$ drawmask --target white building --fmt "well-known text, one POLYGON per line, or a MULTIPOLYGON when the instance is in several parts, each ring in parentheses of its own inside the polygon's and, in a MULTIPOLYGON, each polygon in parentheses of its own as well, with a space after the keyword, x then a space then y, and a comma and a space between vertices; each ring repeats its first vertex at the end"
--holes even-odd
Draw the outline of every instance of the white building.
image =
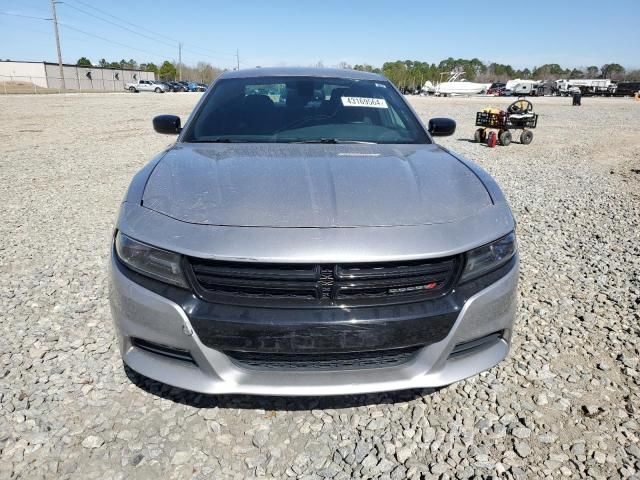
MULTIPOLYGON (((155 80, 155 73, 139 70, 103 68, 104 67, 86 67, 67 64, 63 64, 63 73, 66 89, 79 90, 114 91, 123 91, 125 83, 141 80, 155 80)), ((0 61, 0 82, 22 81, 32 83, 40 87, 56 89, 61 87, 60 72, 58 63, 44 62, 0 61)))

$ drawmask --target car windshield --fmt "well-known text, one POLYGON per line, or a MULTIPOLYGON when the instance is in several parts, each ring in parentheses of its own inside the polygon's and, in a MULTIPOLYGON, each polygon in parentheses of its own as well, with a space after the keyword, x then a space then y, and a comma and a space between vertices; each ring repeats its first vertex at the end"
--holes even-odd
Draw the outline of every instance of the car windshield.
POLYGON ((387 80, 366 80, 296 76, 292 77, 271 77, 223 79, 216 82, 198 110, 183 137, 182 141, 188 142, 351 143, 371 143, 400 144, 431 143, 422 126, 400 95, 387 80))

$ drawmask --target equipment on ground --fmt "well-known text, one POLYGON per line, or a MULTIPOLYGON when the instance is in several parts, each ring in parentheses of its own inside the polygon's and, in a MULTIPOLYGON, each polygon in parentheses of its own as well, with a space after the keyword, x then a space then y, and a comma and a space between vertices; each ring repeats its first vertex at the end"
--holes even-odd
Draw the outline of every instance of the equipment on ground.
POLYGON ((580 89, 576 88, 572 93, 572 106, 580 106, 581 104, 582 93, 581 93, 580 89))
POLYGON ((474 135, 475 141, 479 143, 487 142, 490 147, 490 141, 492 134, 497 137, 501 145, 508 146, 511 142, 513 137, 510 130, 522 130, 520 137, 520 143, 527 145, 531 143, 533 139, 533 133, 530 129, 536 128, 537 124, 538 115, 533 112, 533 106, 531 102, 521 98, 511 104, 506 111, 495 108, 486 108, 476 114, 476 126, 481 127, 477 129, 474 135))
POLYGON ((496 146, 497 142, 497 138, 496 133, 495 131, 491 131, 488 136, 487 143, 487 144, 490 148, 494 148, 496 146))

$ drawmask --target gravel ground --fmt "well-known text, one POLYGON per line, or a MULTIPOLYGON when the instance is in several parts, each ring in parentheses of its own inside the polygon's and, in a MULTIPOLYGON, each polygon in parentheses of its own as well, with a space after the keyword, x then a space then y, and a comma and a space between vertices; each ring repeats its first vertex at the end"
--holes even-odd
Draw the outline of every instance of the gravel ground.
POLYGON ((159 112, 187 115, 199 97, 195 94, 138 95, 101 94, 0 97, 0 109, 9 123, 0 133, 0 308, 0 478, 152 478, 292 478, 309 479, 388 478, 640 478, 640 340, 640 103, 622 99, 583 99, 583 107, 570 107, 570 99, 533 99, 541 120, 533 144, 491 148, 472 143, 474 112, 483 106, 508 103, 508 99, 411 99, 421 116, 451 116, 459 122, 458 132, 440 143, 480 162, 503 186, 517 217, 522 262, 519 317, 512 352, 505 362, 485 373, 436 392, 422 391, 316 399, 203 396, 170 388, 123 370, 108 309, 106 271, 110 235, 117 209, 131 176, 171 139, 152 133, 150 118, 159 112))

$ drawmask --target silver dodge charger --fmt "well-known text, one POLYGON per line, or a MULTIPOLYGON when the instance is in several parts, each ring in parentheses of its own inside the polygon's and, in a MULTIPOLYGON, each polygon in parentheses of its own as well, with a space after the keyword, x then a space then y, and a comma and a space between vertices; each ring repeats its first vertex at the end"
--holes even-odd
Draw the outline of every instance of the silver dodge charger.
POLYGON ((183 127, 179 117, 165 114, 152 119, 156 132, 178 136, 175 143, 155 157, 134 177, 122 203, 113 238, 110 266, 110 304, 124 363, 140 374, 183 389, 213 394, 236 393, 266 395, 332 395, 444 386, 488 369, 504 359, 509 350, 515 317, 518 265, 514 217, 497 183, 476 164, 434 143, 433 137, 453 134, 456 126, 452 119, 432 118, 426 128, 396 88, 384 77, 366 72, 326 69, 261 68, 226 72, 208 89, 183 127))

